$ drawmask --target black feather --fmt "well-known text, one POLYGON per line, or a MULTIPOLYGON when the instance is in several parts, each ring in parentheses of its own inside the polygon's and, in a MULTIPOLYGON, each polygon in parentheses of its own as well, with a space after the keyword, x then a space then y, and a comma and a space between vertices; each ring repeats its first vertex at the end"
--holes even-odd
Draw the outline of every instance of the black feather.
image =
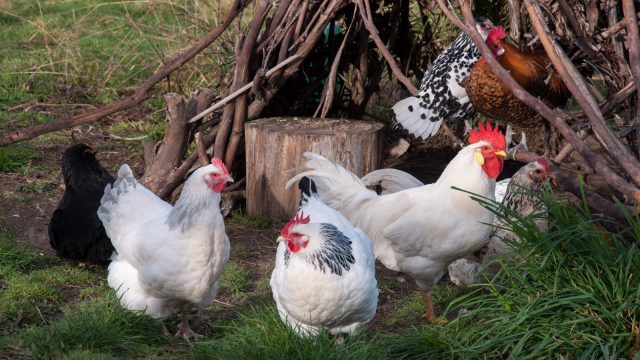
POLYGON ((49 237, 51 245, 58 255, 64 258, 96 264, 107 264, 114 249, 97 214, 97 210, 106 185, 114 182, 114 178, 99 164, 92 149, 84 144, 77 144, 68 148, 65 152, 62 159, 62 170, 65 186, 65 192, 57 208, 52 215, 49 225, 49 237))
POLYGON ((299 180, 298 186, 301 191, 301 195, 300 206, 306 203, 310 197, 318 197, 318 193, 316 185, 314 181, 309 178, 310 177, 305 176, 299 180))

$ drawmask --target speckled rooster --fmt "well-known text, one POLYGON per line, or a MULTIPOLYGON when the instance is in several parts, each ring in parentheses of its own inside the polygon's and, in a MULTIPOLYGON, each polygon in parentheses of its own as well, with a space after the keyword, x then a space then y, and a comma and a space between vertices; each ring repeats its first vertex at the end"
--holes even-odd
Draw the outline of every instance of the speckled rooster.
MULTIPOLYGON (((505 41, 506 35, 504 28, 499 26, 492 29, 487 36, 486 43, 498 61, 514 78, 521 86, 534 96, 538 97, 549 106, 553 108, 565 103, 569 95, 568 90, 543 51, 532 50, 529 48, 521 49, 505 41)), ((491 69, 483 57, 472 68, 470 74, 461 82, 475 110, 493 120, 510 123, 515 126, 527 128, 537 127, 544 123, 542 118, 532 109, 518 99, 507 86, 491 69)))

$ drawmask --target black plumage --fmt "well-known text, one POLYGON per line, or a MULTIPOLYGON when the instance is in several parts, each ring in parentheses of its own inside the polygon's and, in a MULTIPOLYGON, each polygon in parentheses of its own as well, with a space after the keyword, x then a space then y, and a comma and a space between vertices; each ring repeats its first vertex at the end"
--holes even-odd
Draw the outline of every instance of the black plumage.
POLYGON ((95 156, 95 151, 85 144, 80 143, 69 147, 64 153, 61 163, 65 186, 65 192, 49 223, 49 237, 52 248, 56 250, 58 256, 68 259, 103 265, 107 264, 114 249, 97 214, 97 210, 106 185, 114 182, 114 178, 100 165, 95 156))

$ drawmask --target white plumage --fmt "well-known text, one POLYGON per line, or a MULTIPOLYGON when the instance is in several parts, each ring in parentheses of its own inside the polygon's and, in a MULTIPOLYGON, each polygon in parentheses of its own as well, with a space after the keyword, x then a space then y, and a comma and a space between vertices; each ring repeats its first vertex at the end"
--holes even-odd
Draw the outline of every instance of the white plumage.
POLYGON ((319 199, 312 181, 304 177, 300 183, 302 194, 301 206, 297 214, 284 228, 280 237, 276 257, 276 265, 272 274, 270 283, 274 299, 281 317, 299 336, 312 336, 324 329, 333 334, 347 333, 352 334, 371 320, 375 315, 378 293, 374 264, 375 260, 371 242, 363 231, 355 227, 341 214, 327 206, 319 199))
MULTIPOLYGON (((326 204, 342 213, 355 225, 363 229, 373 242, 375 256, 389 269, 402 272, 413 278, 421 290, 429 292, 444 274, 444 270, 449 263, 481 248, 486 241, 490 228, 485 224, 493 222, 493 214, 471 199, 470 195, 453 187, 493 199, 495 179, 488 176, 478 157, 488 156, 486 162, 496 167, 502 162, 497 156, 504 156, 504 136, 499 145, 486 141, 478 141, 462 149, 446 168, 436 183, 408 189, 391 194, 379 195, 365 187, 363 181, 342 167, 317 154, 309 152, 304 154, 309 160, 306 165, 310 170, 297 175, 287 182, 287 186, 304 176, 309 176, 316 182, 321 198, 326 204)), ((428 320, 433 321, 435 317, 427 294, 425 298, 428 320)))
POLYGON ((218 286, 217 282, 229 257, 230 245, 225 232, 223 219, 219 212, 220 192, 227 181, 232 181, 224 165, 218 160, 212 164, 197 169, 186 182, 179 200, 173 206, 163 201, 137 181, 126 164, 121 166, 115 183, 106 187, 97 213, 116 249, 109 267, 108 284, 116 290, 122 306, 131 310, 142 311, 155 319, 163 319, 180 310, 184 310, 182 326, 177 336, 189 337, 195 335, 188 326, 186 310, 190 307, 207 307, 214 299, 218 286))

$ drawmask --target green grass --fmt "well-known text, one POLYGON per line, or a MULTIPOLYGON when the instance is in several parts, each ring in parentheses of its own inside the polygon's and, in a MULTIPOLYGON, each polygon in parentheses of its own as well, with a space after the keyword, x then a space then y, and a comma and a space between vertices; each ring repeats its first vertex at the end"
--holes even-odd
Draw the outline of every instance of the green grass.
MULTIPOLYGON (((51 1, 23 0, 0 2, 0 64, 0 130, 21 126, 31 126, 57 119, 73 111, 81 110, 87 104, 103 104, 119 98, 131 92, 131 88, 142 82, 168 60, 202 37, 214 26, 230 5, 229 1, 204 2, 195 0, 125 1, 80 0, 51 1)), ((223 37, 196 58, 171 75, 171 81, 157 86, 160 92, 173 91, 188 95, 197 87, 215 88, 231 66, 233 40, 223 37)), ((163 108, 162 96, 148 102, 149 125, 145 132, 158 139, 164 115, 158 112, 163 108)))
MULTIPOLYGON (((79 268, 13 245, 9 236, 0 233, 0 308, 5 317, 0 322, 3 334, 0 347, 13 357, 56 358, 79 358, 189 357, 197 359, 225 359, 232 358, 275 359, 460 359, 493 358, 533 359, 554 358, 616 359, 630 357, 638 350, 638 325, 640 321, 640 281, 635 275, 640 273, 640 223, 637 218, 629 218, 629 224, 616 224, 594 219, 587 211, 553 200, 547 200, 550 211, 550 232, 544 233, 533 230, 532 219, 514 219, 507 224, 527 241, 516 247, 521 259, 515 262, 507 261, 492 283, 478 286, 470 291, 462 291, 449 284, 440 284, 433 293, 434 302, 456 316, 443 326, 431 326, 415 320, 423 310, 420 295, 415 293, 394 302, 377 327, 342 341, 325 333, 314 339, 300 339, 279 319, 269 291, 251 292, 261 280, 252 283, 251 273, 237 261, 230 261, 221 278, 220 300, 241 305, 229 308, 210 307, 200 315, 200 333, 208 333, 208 338, 190 343, 160 336, 157 323, 143 315, 124 310, 104 281, 104 273, 79 268), (234 315, 220 319, 208 318, 219 311, 234 315), (21 308, 23 318, 18 326, 13 326, 21 308)), ((168 319, 168 326, 173 327, 178 320, 168 319)))
POLYGON ((229 221, 241 224, 257 230, 261 230, 269 228, 272 224, 270 220, 265 217, 255 216, 251 216, 243 214, 244 213, 233 211, 231 217, 227 220, 229 221))
POLYGON ((237 262, 235 261, 229 261, 225 267, 223 273, 220 278, 220 289, 229 291, 231 300, 237 302, 241 302, 246 299, 247 295, 246 290, 249 284, 250 278, 250 274, 248 270, 237 262))
POLYGON ((36 151, 26 144, 17 144, 0 148, 0 172, 26 172, 31 166, 32 157, 36 155, 36 151))

